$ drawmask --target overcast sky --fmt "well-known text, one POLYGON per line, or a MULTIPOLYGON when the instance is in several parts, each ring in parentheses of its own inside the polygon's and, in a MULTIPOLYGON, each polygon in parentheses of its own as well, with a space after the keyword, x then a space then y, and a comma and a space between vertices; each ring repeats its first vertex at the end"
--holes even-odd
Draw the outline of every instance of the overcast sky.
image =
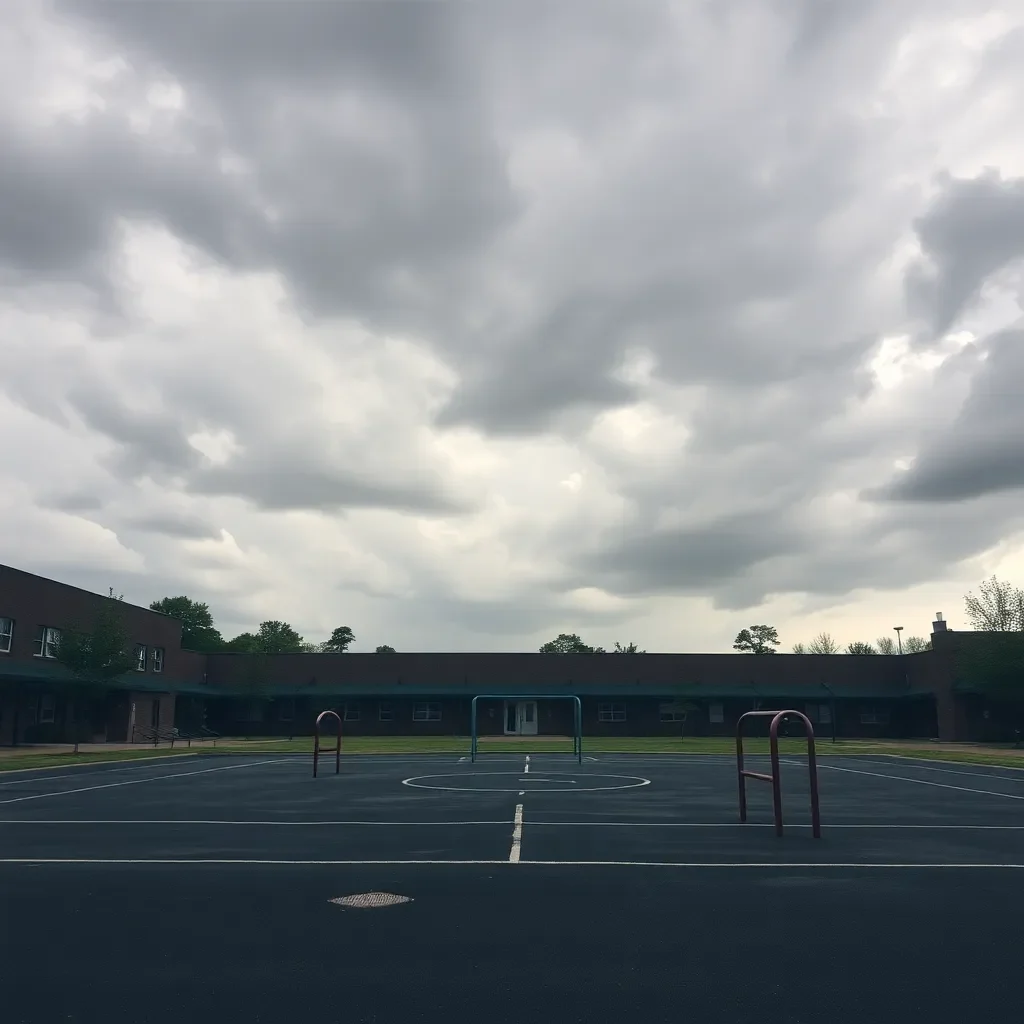
POLYGON ((777 624, 786 650, 826 629, 845 642, 928 632, 936 610, 964 629, 963 594, 993 572, 1024 586, 1024 0, 780 0, 513 2, 3 2, 0 44, 0 561, 139 603, 180 592, 208 602, 226 636, 281 617, 314 642, 347 623, 360 650, 531 650, 563 630, 604 646, 633 640, 650 651, 724 651, 748 623, 777 624))

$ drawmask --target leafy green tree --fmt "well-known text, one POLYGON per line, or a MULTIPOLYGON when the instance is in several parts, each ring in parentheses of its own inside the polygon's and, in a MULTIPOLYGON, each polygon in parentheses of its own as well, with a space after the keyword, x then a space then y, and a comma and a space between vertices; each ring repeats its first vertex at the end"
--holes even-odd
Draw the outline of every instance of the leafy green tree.
POLYGON ((164 597, 150 604, 150 609, 179 620, 182 624, 182 647, 189 650, 208 653, 223 649, 224 641, 220 631, 216 629, 208 605, 191 599, 186 596, 164 597))
POLYGON ((884 636, 878 638, 875 645, 878 653, 884 655, 895 655, 897 652, 897 646, 895 642, 891 637, 884 636))
POLYGON ((112 588, 103 602, 92 624, 91 629, 74 626, 61 631, 56 652, 57 660, 71 671, 77 678, 91 682, 104 682, 126 673, 134 668, 134 656, 127 629, 124 624, 121 606, 123 594, 115 597, 112 588))
POLYGON ((648 653, 639 649, 637 644, 631 642, 625 646, 621 645, 619 642, 615 642, 615 648, 614 653, 625 654, 643 654, 648 653))
POLYGON ((872 655, 876 653, 875 649, 870 643, 858 641, 850 643, 847 647, 847 653, 857 655, 872 655))
POLYGON ((932 649, 932 644, 930 640, 919 636, 911 636, 903 640, 903 647, 904 653, 916 653, 932 649))
POLYGON ((766 625, 753 625, 748 628, 741 630, 737 635, 733 645, 736 650, 757 655, 773 654, 777 653, 775 649, 780 643, 777 630, 774 626, 766 625))
POLYGON ((258 639, 257 635, 251 632, 243 632, 225 643, 222 649, 229 652, 251 654, 259 652, 258 639))
POLYGON ((595 651, 594 647, 587 646, 577 634, 558 634, 555 639, 544 644, 540 649, 540 653, 551 654, 605 653, 601 651, 595 651))
POLYGON ((392 654, 397 653, 395 649, 388 645, 380 645, 375 648, 375 653, 380 654, 392 654))
POLYGON ((840 646, 836 640, 827 632, 821 632, 808 646, 808 653, 820 655, 831 655, 840 653, 840 646))
MULTIPOLYGON (((115 596, 111 588, 90 627, 72 626, 60 632, 55 652, 57 660, 73 674, 72 686, 77 700, 88 704, 102 693, 111 681, 131 671, 135 666, 134 651, 128 631, 124 623, 122 607, 123 595, 115 596)), ((74 747, 76 754, 89 723, 85 720, 79 723, 75 730, 74 747)))
POLYGON ((301 653, 310 647, 290 624, 279 620, 267 620, 261 623, 257 632, 244 632, 225 643, 222 649, 228 652, 265 655, 291 653, 301 653))
POLYGON ((344 653, 350 645, 354 642, 355 638, 354 634, 351 628, 347 626, 340 626, 334 629, 329 639, 320 645, 320 649, 322 653, 330 653, 337 654, 344 653))
POLYGON ((1024 630, 1024 590, 1012 587, 1010 583, 1000 580, 994 575, 979 586, 979 597, 969 593, 965 598, 966 613, 974 629, 979 631, 1010 632, 1024 630))
POLYGON ((256 638, 258 651, 263 654, 300 653, 304 640, 290 624, 279 620, 268 620, 260 623, 256 638))

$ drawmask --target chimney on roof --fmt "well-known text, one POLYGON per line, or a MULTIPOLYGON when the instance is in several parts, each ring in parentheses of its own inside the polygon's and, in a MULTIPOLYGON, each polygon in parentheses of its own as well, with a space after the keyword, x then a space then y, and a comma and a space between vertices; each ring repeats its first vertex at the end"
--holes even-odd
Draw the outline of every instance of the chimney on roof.
POLYGON ((933 633, 944 632, 947 630, 947 625, 943 618, 943 614, 937 611, 935 619, 932 625, 933 627, 933 633))

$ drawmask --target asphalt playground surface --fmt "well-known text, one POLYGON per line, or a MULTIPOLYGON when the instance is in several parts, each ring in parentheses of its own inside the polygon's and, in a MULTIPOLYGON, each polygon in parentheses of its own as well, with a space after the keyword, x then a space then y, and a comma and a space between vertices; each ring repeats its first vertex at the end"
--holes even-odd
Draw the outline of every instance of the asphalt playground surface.
MULTIPOLYGON (((748 781, 750 822, 738 824, 735 760, 717 755, 601 755, 578 764, 569 756, 502 754, 470 761, 453 756, 345 756, 338 776, 329 757, 314 780, 309 756, 202 756, 0 774, 0 1018, 12 1024, 136 1024, 312 1021, 357 1024, 476 1021, 486 1024, 719 1021, 939 1024, 1005 1014, 1017 1002, 1024 903, 1024 770, 890 757, 822 757, 819 768, 823 837, 811 837, 806 761, 784 756, 782 774, 786 834, 778 839, 771 825, 770 785, 748 781), (391 906, 364 907, 331 902, 374 892, 403 898, 391 906)), ((747 757, 747 768, 767 771, 767 758, 747 757)))

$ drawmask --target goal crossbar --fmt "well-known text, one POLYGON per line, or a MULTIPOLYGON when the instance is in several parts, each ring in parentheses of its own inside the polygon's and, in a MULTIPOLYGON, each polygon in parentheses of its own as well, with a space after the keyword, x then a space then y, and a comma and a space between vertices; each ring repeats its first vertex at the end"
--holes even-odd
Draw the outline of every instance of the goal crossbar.
POLYGON ((556 700, 571 701, 573 705, 574 728, 573 733, 573 754, 582 765, 582 706, 580 698, 573 694, 548 694, 481 694, 474 697, 471 703, 471 761, 475 762, 478 751, 478 701, 483 700, 510 701, 547 701, 556 700))

